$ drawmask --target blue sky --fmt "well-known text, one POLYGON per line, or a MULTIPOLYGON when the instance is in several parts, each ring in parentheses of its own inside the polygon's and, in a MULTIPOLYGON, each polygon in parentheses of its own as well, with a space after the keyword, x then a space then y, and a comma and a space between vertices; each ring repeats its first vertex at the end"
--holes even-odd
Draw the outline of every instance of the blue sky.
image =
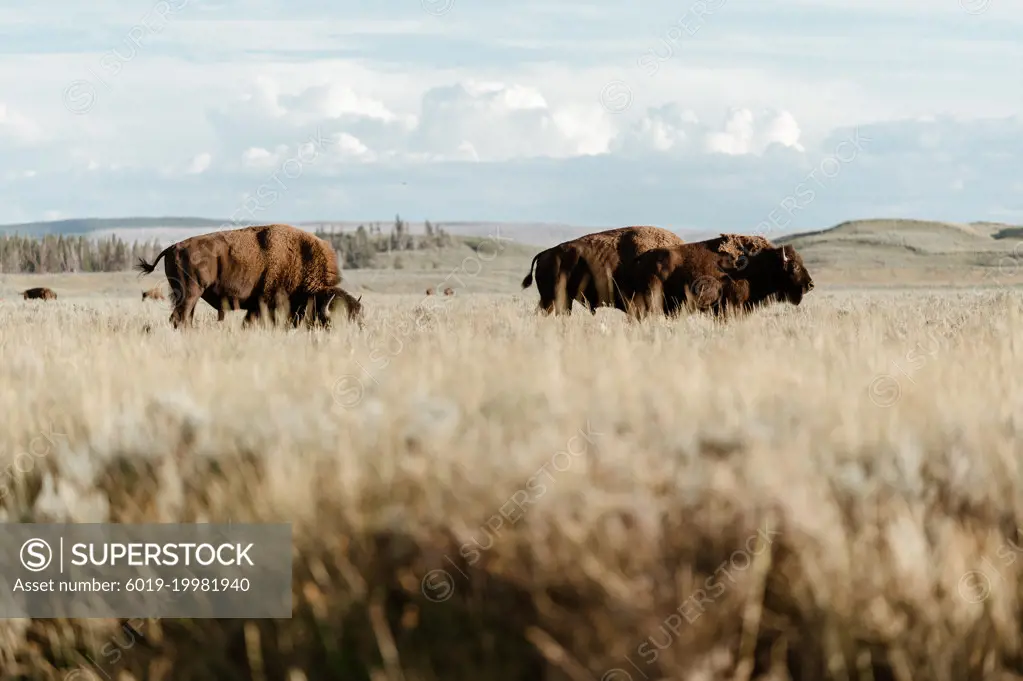
POLYGON ((1023 0, 647 0, 641 4, 619 0, 408 0, 398 3, 332 0, 100 0, 87 4, 58 0, 33 7, 0 10, 0 223, 97 216, 194 215, 267 221, 405 219, 550 221, 584 225, 656 224, 676 229, 753 231, 767 221, 781 231, 823 228, 847 219, 876 216, 1023 222, 1023 79, 1023 0))

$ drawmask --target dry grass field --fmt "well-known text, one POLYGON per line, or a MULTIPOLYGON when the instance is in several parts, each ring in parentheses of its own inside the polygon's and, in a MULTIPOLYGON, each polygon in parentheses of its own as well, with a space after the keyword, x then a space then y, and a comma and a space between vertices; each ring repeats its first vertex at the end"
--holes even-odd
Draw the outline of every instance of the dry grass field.
POLYGON ((0 679, 347 680, 636 681, 643 679, 944 680, 1023 679, 1019 466, 1023 421, 1023 293, 1012 287, 857 290, 811 268, 818 286, 799 307, 780 304, 749 317, 718 322, 705 317, 631 324, 616 310, 546 319, 535 316, 536 289, 517 291, 529 256, 484 266, 454 298, 422 296, 425 273, 345 273, 346 286, 364 293, 365 329, 340 324, 332 331, 240 329, 241 312, 218 327, 211 307, 198 307, 199 329, 181 334, 168 326, 169 304, 138 299, 161 275, 5 276, 0 307, 0 409, 4 415, 0 512, 12 522, 293 522, 295 615, 289 620, 145 620, 127 635, 114 620, 0 622, 0 679), (53 287, 62 297, 55 302, 23 301, 14 294, 30 282, 53 287))

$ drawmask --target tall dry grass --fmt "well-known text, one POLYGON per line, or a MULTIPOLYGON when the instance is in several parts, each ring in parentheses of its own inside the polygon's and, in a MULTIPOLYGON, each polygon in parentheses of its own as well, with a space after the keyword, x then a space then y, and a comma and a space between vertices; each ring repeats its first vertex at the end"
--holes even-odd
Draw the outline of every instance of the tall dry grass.
POLYGON ((240 330, 240 312, 218 327, 203 307, 201 328, 183 334, 168 327, 166 305, 135 302, 7 303, 0 307, 0 409, 5 416, 2 512, 8 521, 292 521, 295 535, 293 619, 272 621, 146 620, 127 633, 108 620, 4 622, 0 627, 0 679, 74 679, 219 679, 558 680, 723 679, 1016 679, 1023 669, 1017 528, 1023 503, 1018 480, 1023 407, 1020 294, 815 293, 801 307, 781 306, 723 325, 704 317, 630 325, 619 312, 537 319, 532 297, 471 296, 437 299, 366 295, 366 329, 341 325, 331 332, 240 330))

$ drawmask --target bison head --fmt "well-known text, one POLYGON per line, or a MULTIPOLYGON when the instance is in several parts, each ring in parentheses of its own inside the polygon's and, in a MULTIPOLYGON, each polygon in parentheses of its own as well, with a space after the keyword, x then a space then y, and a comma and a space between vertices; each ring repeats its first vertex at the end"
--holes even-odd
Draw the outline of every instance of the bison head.
POLYGON ((799 305, 806 294, 814 288, 814 283, 799 254, 790 244, 781 247, 765 249, 753 252, 742 247, 742 255, 734 258, 723 257, 720 266, 730 274, 749 280, 752 289, 757 290, 753 300, 773 299, 779 301, 787 301, 794 305, 799 305))
POLYGON ((814 283, 799 254, 791 245, 786 245, 778 249, 774 249, 778 252, 775 256, 778 262, 778 275, 777 282, 780 296, 794 305, 799 305, 803 297, 814 288, 814 283))
POLYGON ((353 296, 333 293, 325 309, 325 324, 329 327, 333 325, 333 317, 343 309, 347 314, 347 319, 351 322, 356 322, 361 329, 364 325, 363 307, 361 303, 361 294, 357 299, 353 296))

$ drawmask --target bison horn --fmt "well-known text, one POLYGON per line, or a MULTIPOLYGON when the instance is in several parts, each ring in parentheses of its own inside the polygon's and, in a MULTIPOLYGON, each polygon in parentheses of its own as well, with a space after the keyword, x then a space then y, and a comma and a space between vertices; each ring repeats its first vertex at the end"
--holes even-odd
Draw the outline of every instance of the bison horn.
POLYGON ((782 259, 783 262, 787 262, 789 258, 786 250, 785 247, 781 247, 783 248, 781 249, 783 258, 782 259))
POLYGON ((363 297, 361 293, 359 297, 357 300, 357 302, 361 302, 361 298, 363 297))

